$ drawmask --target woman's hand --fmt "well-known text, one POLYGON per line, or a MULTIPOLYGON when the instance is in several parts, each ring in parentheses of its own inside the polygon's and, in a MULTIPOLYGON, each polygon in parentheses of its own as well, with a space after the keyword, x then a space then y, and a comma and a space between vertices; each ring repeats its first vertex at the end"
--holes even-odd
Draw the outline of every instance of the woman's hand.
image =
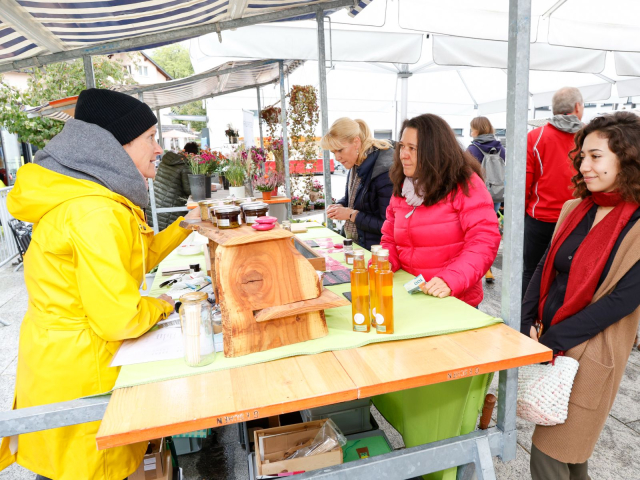
POLYGON ((433 277, 430 281, 424 284, 420 285, 421 289, 425 294, 440 298, 444 298, 451 295, 451 290, 447 284, 441 279, 437 277, 433 277))
POLYGON ((188 214, 185 216, 185 220, 200 220, 201 218, 200 214, 200 210, 199 208, 195 208, 191 210, 190 210, 188 214))
POLYGON ((327 215, 330 219, 337 220, 349 220, 351 216, 355 210, 348 208, 344 207, 339 204, 331 204, 327 209, 327 215))
POLYGON ((163 294, 158 297, 156 297, 160 300, 162 300, 168 303, 173 307, 171 308, 175 308, 175 302, 172 297, 168 296, 170 295, 163 294))
POLYGON ((538 341, 538 334, 536 328, 533 326, 531 326, 530 329, 530 337, 537 342, 538 341))

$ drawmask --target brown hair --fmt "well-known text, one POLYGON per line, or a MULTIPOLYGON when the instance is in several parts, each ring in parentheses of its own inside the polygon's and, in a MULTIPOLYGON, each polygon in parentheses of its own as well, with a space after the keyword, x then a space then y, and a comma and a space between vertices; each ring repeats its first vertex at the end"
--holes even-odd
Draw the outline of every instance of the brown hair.
POLYGON ((583 199, 591 195, 580 172, 582 147, 586 136, 595 132, 601 137, 608 139, 608 148, 617 156, 620 166, 620 171, 616 177, 617 189, 625 200, 640 204, 640 117, 630 112, 617 112, 597 117, 575 134, 575 147, 569 154, 577 173, 571 180, 575 188, 574 197, 583 199))
MULTIPOLYGON (((403 122, 400 137, 406 128, 413 128, 417 130, 418 141, 417 150, 417 164, 414 179, 416 192, 421 192, 424 198, 424 206, 431 206, 446 198, 452 191, 454 195, 459 184, 465 195, 469 196, 469 180, 474 172, 483 178, 480 163, 460 146, 451 127, 441 117, 431 114, 424 114, 403 122)), ((401 148, 395 148, 394 160, 389 172, 393 185, 393 194, 402 197, 402 186, 405 178, 400 157, 401 148)))
POLYGON ((483 116, 479 116, 472 119, 470 123, 470 127, 478 132, 478 135, 491 134, 495 133, 494 129, 489 119, 483 116))

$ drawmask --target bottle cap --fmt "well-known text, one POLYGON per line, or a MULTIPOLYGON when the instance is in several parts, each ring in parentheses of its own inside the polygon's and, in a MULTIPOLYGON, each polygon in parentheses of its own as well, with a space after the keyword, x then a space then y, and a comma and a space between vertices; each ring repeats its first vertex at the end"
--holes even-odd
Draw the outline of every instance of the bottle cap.
POLYGON ((351 239, 346 239, 343 241, 343 245, 345 246, 349 246, 353 244, 353 240, 351 239))
POLYGON ((377 253, 375 252, 383 247, 380 245, 373 245, 370 250, 372 254, 373 253, 377 253))
POLYGON ((362 250, 355 250, 353 253, 354 258, 358 258, 360 257, 364 258, 364 251, 362 250))
POLYGON ((389 255, 389 251, 390 250, 381 248, 377 251, 377 255, 380 256, 387 256, 389 255))

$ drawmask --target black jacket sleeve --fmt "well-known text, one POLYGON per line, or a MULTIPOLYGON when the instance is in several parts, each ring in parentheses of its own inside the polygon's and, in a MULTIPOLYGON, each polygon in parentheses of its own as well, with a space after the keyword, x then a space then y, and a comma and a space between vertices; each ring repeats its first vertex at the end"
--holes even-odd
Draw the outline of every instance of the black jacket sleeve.
POLYGON ((539 339, 540 343, 552 349, 555 353, 568 350, 592 338, 605 329, 633 312, 640 304, 640 297, 637 292, 640 284, 640 262, 638 262, 622 277, 612 292, 574 315, 548 329, 539 339))
POLYGON ((379 175, 371 181, 369 188, 373 190, 377 205, 377 213, 371 213, 359 211, 355 219, 355 223, 358 229, 369 232, 380 234, 383 224, 386 219, 386 211, 393 193, 393 185, 389 177, 388 171, 379 175))
POLYGON ((538 306, 540 298, 541 277, 543 269, 549 249, 547 247, 547 250, 540 261, 532 277, 524 296, 521 311, 521 332, 529 337, 530 327, 534 325, 535 320, 538 315, 538 306))

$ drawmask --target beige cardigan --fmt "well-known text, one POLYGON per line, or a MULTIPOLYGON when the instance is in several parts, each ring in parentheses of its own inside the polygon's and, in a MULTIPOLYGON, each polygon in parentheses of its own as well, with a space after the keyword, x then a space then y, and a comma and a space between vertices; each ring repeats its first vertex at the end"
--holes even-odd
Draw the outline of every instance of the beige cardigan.
MULTIPOLYGON (((561 462, 568 463, 582 463, 588 460, 592 453, 614 402, 634 341, 640 318, 640 307, 629 315, 604 330, 593 338, 567 351, 566 355, 579 361, 580 365, 573 386, 569 403, 568 418, 564 424, 550 427, 536 426, 533 436, 533 444, 544 453, 561 462)), ((615 256, 608 274, 593 296, 592 303, 611 293, 619 281, 640 258, 640 222, 637 222, 625 236, 615 256)), ((564 204, 554 235, 568 214, 579 204, 581 200, 571 200, 564 204)))

